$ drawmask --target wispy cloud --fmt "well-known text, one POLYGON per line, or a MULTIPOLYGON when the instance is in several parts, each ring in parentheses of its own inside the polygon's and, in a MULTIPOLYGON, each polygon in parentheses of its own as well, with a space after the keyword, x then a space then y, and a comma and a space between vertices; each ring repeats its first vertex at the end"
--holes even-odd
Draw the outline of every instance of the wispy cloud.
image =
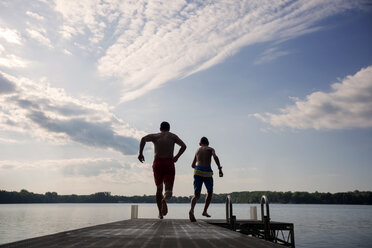
POLYGON ((255 62, 255 64, 261 64, 270 62, 277 59, 278 58, 282 56, 284 56, 290 54, 290 52, 288 51, 282 51, 280 50, 276 47, 266 50, 255 62))
POLYGON ((65 49, 64 48, 63 53, 65 53, 67 55, 72 55, 72 54, 69 50, 65 49))
POLYGON ((304 129, 313 128, 318 130, 323 129, 337 129, 360 128, 372 128, 372 66, 362 69, 354 75, 350 75, 345 78, 341 82, 332 84, 332 88, 331 92, 326 92, 318 91, 309 95, 303 100, 296 98, 292 98, 295 103, 280 110, 280 114, 274 114, 270 113, 260 114, 256 113, 253 116, 275 127, 287 127, 299 129, 304 129))
POLYGON ((98 104, 88 100, 82 100, 71 97, 62 89, 50 87, 48 84, 41 82, 36 83, 26 78, 16 78, 4 73, 0 73, 0 128, 4 130, 11 130, 28 133, 38 138, 56 142, 65 142, 71 140, 84 145, 104 149, 111 149, 119 152, 123 154, 136 154, 138 147, 138 139, 143 133, 130 127, 123 121, 111 113, 111 107, 104 103, 98 104))
POLYGON ((30 62, 22 58, 12 54, 6 55, 1 55, 1 52, 0 54, 0 66, 10 68, 22 68, 27 67, 30 63, 30 62))
POLYGON ((74 159, 48 160, 0 160, 0 170, 10 170, 15 171, 20 170, 24 171, 41 170, 45 172, 58 172, 66 178, 72 177, 77 178, 91 178, 101 181, 106 181, 126 184, 131 183, 145 182, 147 183, 152 181, 152 174, 151 165, 149 164, 129 163, 110 158, 76 158, 74 159))
POLYGON ((27 15, 37 20, 42 21, 45 19, 44 17, 34 12, 28 11, 26 11, 26 15, 27 15))
MULTIPOLYGON (((22 68, 27 67, 30 63, 29 61, 10 52, 11 49, 9 49, 5 48, 0 42, 0 67, 13 68, 22 68)), ((15 45, 17 46, 22 45, 22 39, 20 34, 17 30, 9 29, 4 29, 0 27, 0 38, 2 38, 9 44, 5 44, 10 46, 15 45)))
POLYGON ((18 141, 18 140, 6 138, 0 137, 0 143, 6 143, 19 144, 23 142, 18 141))
POLYGON ((5 28, 0 27, 0 37, 9 43, 18 44, 16 45, 21 45, 22 43, 22 39, 20 34, 17 30, 13 29, 5 28))
MULTIPOLYGON (((93 46, 98 45, 105 53, 98 60, 98 71, 104 77, 120 79, 122 83, 122 101, 128 101, 139 97, 173 79, 178 79, 209 68, 221 62, 238 51, 243 47, 264 42, 281 42, 321 29, 317 24, 323 19, 351 8, 355 8, 361 2, 355 1, 338 0, 332 2, 315 0, 309 1, 252 1, 224 2, 220 1, 210 2, 204 1, 196 2, 174 1, 168 3, 149 1, 128 2, 116 1, 107 2, 99 1, 80 1, 70 2, 55 0, 54 9, 62 15, 64 22, 61 26, 61 31, 64 37, 70 39, 86 35, 93 46)), ((262 63, 287 54, 282 51, 272 51, 257 61, 262 63)))
POLYGON ((54 0, 54 9, 62 15, 64 19, 64 23, 61 28, 60 32, 64 38, 69 39, 76 35, 81 34, 79 35, 85 34, 86 30, 89 30, 90 39, 93 43, 97 43, 103 39, 106 26, 105 21, 113 21, 111 16, 112 14, 118 17, 119 13, 115 10, 118 6, 120 1, 109 1, 111 2, 97 1, 84 0, 78 1, 74 1, 54 0))
MULTIPOLYGON (((180 79, 218 64, 244 47, 260 43, 271 42, 275 47, 279 43, 321 29, 320 21, 328 17, 362 5, 362 1, 335 0, 331 2, 315 0, 303 1, 260 1, 190 1, 176 0, 165 3, 161 1, 122 1, 118 0, 106 1, 93 1, 89 0, 73 1, 55 0, 49 2, 50 10, 58 15, 54 23, 58 26, 52 29, 44 22, 39 22, 40 27, 29 27, 25 30, 18 31, 7 28, 0 28, 0 37, 12 43, 21 43, 21 34, 29 37, 48 47, 61 48, 61 52, 68 53, 62 49, 66 47, 71 48, 73 44, 77 50, 82 49, 93 58, 99 75, 104 78, 121 82, 121 101, 131 101, 153 90, 174 79, 180 79), (58 36, 63 39, 53 42, 58 36)), ((282 51, 272 47, 256 60, 256 63, 264 63, 288 54, 288 51, 282 51)), ((25 15, 40 20, 44 18, 31 7, 25 15)))
POLYGON ((82 33, 82 31, 79 31, 75 28, 71 26, 64 25, 60 28, 59 32, 63 38, 67 39, 67 40, 72 38, 72 36, 77 34, 78 33, 82 33))
POLYGON ((46 46, 50 48, 53 48, 53 46, 50 40, 47 36, 47 33, 45 29, 43 28, 27 28, 26 31, 30 37, 34 39, 40 43, 41 44, 46 46))

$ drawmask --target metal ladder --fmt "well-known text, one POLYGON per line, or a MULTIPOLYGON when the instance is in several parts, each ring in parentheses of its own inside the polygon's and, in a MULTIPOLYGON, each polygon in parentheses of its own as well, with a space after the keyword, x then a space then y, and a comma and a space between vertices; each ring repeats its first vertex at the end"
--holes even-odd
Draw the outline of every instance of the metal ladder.
POLYGON ((270 216, 269 201, 267 196, 265 195, 262 196, 260 201, 261 209, 261 221, 255 221, 251 220, 247 221, 242 220, 238 221, 233 213, 232 199, 230 195, 227 195, 226 200, 226 224, 223 226, 232 230, 249 235, 264 239, 271 242, 283 245, 289 247, 295 247, 294 232, 294 227, 292 223, 271 222, 270 216), (282 231, 287 231, 288 233, 287 238, 282 231))

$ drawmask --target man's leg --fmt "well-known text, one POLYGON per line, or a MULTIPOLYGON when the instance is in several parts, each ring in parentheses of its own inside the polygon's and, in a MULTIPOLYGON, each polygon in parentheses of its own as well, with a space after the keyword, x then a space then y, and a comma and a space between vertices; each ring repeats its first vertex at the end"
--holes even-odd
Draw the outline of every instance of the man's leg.
POLYGON ((163 215, 161 209, 162 209, 162 205, 163 193, 162 195, 163 190, 163 186, 164 185, 160 184, 158 186, 157 184, 156 200, 159 212, 159 219, 163 219, 163 215))
POLYGON ((171 183, 165 182, 165 192, 164 196, 161 201, 161 212, 164 217, 168 212, 166 200, 167 202, 172 196, 173 184, 171 183))
POLYGON ((165 193, 163 198, 161 202, 161 210, 164 217, 168 212, 167 203, 167 201, 172 197, 173 191, 173 187, 175 176, 175 169, 173 159, 171 159, 165 164, 166 166, 166 171, 164 177, 165 193))
POLYGON ((163 189, 164 173, 161 166, 159 166, 159 161, 156 159, 155 158, 152 169, 153 167, 154 178, 155 184, 157 188, 156 195, 156 199, 157 205, 159 212, 159 216, 158 214, 159 219, 163 219, 163 215, 161 212, 161 202, 163 198, 163 189))
POLYGON ((165 191, 164 198, 166 201, 170 199, 172 197, 173 191, 173 184, 166 182, 164 183, 165 187, 165 191))

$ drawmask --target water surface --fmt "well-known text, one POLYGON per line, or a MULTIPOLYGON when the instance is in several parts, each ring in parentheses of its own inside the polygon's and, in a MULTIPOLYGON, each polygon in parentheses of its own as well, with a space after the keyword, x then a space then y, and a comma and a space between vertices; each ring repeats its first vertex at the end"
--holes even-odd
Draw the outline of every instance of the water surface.
MULTIPOLYGON (((372 206, 356 205, 316 205, 294 204, 270 204, 270 214, 272 220, 294 223, 296 247, 322 247, 326 248, 337 247, 341 248, 364 247, 372 247, 372 206)), ((0 206, 0 244, 7 243, 24 239, 105 223, 123 220, 130 218, 130 204, 8 204, 0 206)), ((169 204, 169 213, 165 218, 188 219, 189 204, 169 204)), ((249 219, 249 206, 257 206, 259 219, 260 217, 260 206, 256 204, 234 204, 233 210, 238 219, 249 219)), ((156 204, 138 204, 139 208, 139 218, 155 218, 157 214, 156 204)), ((225 204, 211 204, 209 212, 213 218, 220 219, 225 218, 225 204)), ((196 219, 207 219, 201 216, 203 204, 197 204, 195 211, 196 219)))

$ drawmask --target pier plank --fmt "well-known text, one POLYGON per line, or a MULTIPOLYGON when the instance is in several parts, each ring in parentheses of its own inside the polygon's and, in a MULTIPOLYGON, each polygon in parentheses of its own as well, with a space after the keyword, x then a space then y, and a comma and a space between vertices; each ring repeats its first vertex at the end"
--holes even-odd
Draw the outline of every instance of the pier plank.
POLYGON ((188 248, 200 248, 233 247, 260 248, 280 247, 282 246, 267 241, 251 237, 217 226, 209 224, 203 221, 192 223, 188 220, 182 219, 165 219, 161 220, 155 219, 135 219, 116 222, 84 228, 35 238, 2 245, 0 247, 42 247, 53 247, 57 248, 62 247, 97 247, 104 248, 119 247, 128 248, 132 247, 147 248, 161 247, 188 248))

